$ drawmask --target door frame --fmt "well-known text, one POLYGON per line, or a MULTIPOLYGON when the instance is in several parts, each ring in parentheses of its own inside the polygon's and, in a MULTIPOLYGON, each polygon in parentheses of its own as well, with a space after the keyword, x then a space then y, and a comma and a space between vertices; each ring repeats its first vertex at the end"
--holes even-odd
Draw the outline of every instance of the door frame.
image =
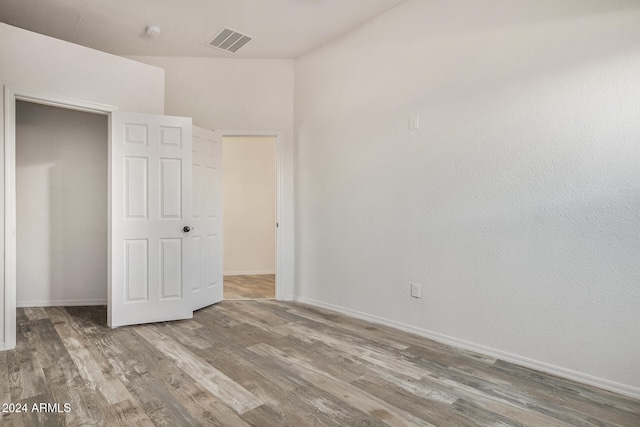
MULTIPOLYGON (((223 142, 225 137, 270 137, 275 138, 276 148, 276 222, 278 226, 276 230, 276 300, 287 301, 292 300, 294 291, 293 280, 293 246, 287 246, 284 242, 293 242, 293 224, 283 223, 284 212, 293 211, 294 202, 293 195, 284 191, 286 181, 285 172, 285 166, 289 161, 293 164, 292 154, 286 151, 283 132, 277 131, 251 131, 229 130, 216 130, 221 136, 223 142)), ((224 167, 223 169, 223 180, 224 178, 224 167)), ((223 228, 224 226, 224 215, 223 217, 223 228)), ((224 264, 222 268, 224 272, 224 264)))
MULTIPOLYGON (((16 101, 25 101, 38 104, 108 116, 109 128, 111 120, 111 112, 118 110, 115 106, 97 103, 29 90, 8 87, 4 85, 4 224, 4 332, 4 346, 1 350, 8 350, 14 348, 16 344, 16 282, 17 278, 16 227, 16 101)), ((109 183, 108 196, 108 289, 111 289, 111 261, 110 257, 111 227, 111 191, 109 183)), ((108 134, 109 145, 108 152, 108 182, 111 182, 111 138, 108 134)))

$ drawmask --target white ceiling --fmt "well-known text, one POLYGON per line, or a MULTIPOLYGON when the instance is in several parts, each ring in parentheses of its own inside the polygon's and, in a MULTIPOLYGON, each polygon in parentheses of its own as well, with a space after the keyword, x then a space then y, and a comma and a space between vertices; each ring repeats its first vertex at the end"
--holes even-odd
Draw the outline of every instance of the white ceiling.
POLYGON ((369 20, 407 0, 155 0, 0 0, 0 21, 11 25, 118 55, 165 56, 203 56, 269 58, 294 58, 369 20), (224 27, 228 27, 254 38, 235 55, 205 46, 205 44, 224 27), (145 27, 150 24, 161 26, 161 33, 156 39, 146 36, 145 27))

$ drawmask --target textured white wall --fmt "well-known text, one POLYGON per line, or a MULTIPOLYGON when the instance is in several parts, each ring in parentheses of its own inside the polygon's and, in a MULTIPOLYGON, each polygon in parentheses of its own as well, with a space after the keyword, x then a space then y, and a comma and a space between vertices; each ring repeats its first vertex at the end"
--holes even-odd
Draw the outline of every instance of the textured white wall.
POLYGON ((107 179, 108 117, 23 102, 18 102, 16 114, 17 262, 17 306, 38 306, 106 303, 107 295, 107 179))
POLYGON ((340 309, 542 368, 640 396, 640 143, 640 4, 636 1, 428 1, 413 0, 402 5, 337 40, 298 59, 296 63, 296 292, 301 300, 340 309), (409 298, 409 282, 423 284, 423 299, 409 298), (408 131, 409 116, 420 116, 420 129, 408 131))
MULTIPOLYGON (((0 86, 37 91, 60 96, 79 99, 116 106, 124 111, 133 111, 159 114, 163 113, 164 99, 164 71, 158 68, 51 38, 0 23, 0 86)), ((0 348, 4 347, 4 294, 4 257, 0 257, 0 348)), ((4 149, 0 153, 0 223, 4 223, 4 149)), ((4 146, 4 103, 0 103, 0 146, 4 146)), ((0 242, 4 242, 4 229, 0 227, 0 242)))
POLYGON ((276 142, 274 137, 225 137, 223 141, 224 233, 224 275, 253 274, 275 274, 276 246, 275 233, 276 211, 276 142))
POLYGON ((164 57, 143 57, 131 56, 132 59, 165 69, 166 90, 165 110, 166 114, 192 117, 195 125, 214 130, 278 130, 284 132, 289 139, 293 130, 293 113, 294 61, 283 59, 243 59, 164 57))
POLYGON ((123 111, 127 111, 160 114, 164 113, 164 71, 159 68, 31 32, 0 23, 0 83, 9 87, 30 90, 116 106, 123 111))

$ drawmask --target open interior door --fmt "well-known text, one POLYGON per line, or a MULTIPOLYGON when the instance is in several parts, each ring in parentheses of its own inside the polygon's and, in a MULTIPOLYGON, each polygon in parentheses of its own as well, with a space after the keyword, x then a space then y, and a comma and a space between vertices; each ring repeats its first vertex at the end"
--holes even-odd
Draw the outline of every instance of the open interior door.
POLYGON ((191 234, 191 246, 194 252, 190 281, 192 285, 191 292, 192 309, 196 310, 219 302, 223 299, 222 226, 222 139, 221 135, 213 131, 193 126, 193 230, 191 234))
POLYGON ((193 314, 188 278, 192 249, 190 231, 192 216, 191 196, 192 176, 192 124, 190 118, 161 116, 133 113, 113 112, 111 116, 110 173, 110 212, 108 320, 109 327, 190 318, 193 314))

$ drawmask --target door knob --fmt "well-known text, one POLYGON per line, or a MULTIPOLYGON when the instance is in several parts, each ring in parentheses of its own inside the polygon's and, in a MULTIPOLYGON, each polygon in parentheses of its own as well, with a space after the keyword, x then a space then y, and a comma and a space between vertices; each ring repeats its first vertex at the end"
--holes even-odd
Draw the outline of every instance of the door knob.
POLYGON ((188 226, 184 226, 183 228, 183 232, 187 233, 191 231, 191 228, 188 226))

